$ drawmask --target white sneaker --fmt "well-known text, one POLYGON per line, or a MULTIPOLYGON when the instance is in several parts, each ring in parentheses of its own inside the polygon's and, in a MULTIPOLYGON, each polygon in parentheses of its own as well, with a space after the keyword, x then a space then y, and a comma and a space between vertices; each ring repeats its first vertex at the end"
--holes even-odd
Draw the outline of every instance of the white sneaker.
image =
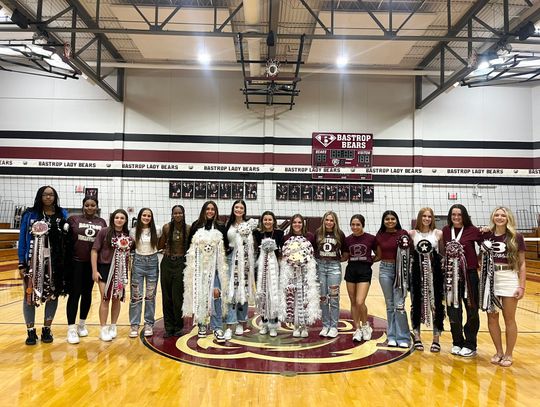
POLYGON ((301 329, 299 328, 295 328, 292 335, 293 337, 297 338, 301 337, 301 329))
POLYGON ((356 341, 358 342, 362 341, 363 333, 362 329, 357 329, 353 335, 352 339, 354 340, 352 341, 356 341))
POLYGON ((397 347, 397 342, 395 340, 391 339, 392 340, 388 340, 387 345, 389 347, 397 347))
POLYGON ((78 344, 80 341, 78 333, 77 335, 77 330, 75 326, 76 325, 69 325, 67 333, 67 342, 71 344, 78 344))
POLYGON ((235 330, 235 335, 239 336, 243 335, 244 331, 243 325, 241 324, 237 324, 235 330))
POLYGON ((259 331, 259 334, 264 335, 268 334, 268 327, 267 323, 262 323, 261 327, 259 331))
POLYGON ((130 329, 130 332, 129 337, 132 338, 136 338, 138 335, 138 326, 136 325, 132 325, 130 329))
POLYGON ((84 337, 88 336, 88 332, 87 328, 85 324, 81 325, 79 324, 76 329, 79 337, 84 337))
POLYGON ((366 324, 362 326, 362 338, 364 341, 368 341, 371 340, 373 330, 369 323, 366 323, 366 324))
POLYGON ((227 328, 224 333, 224 336, 225 340, 231 340, 232 338, 232 330, 229 328, 227 328))
POLYGON ((319 336, 323 337, 327 337, 328 336, 329 328, 327 327, 322 327, 324 328, 320 331, 319 336))
POLYGON ((118 331, 116 329, 116 324, 113 324, 109 325, 109 335, 111 335, 111 339, 115 339, 118 334, 118 331))
POLYGON ((303 327, 301 330, 300 336, 303 338, 307 338, 309 335, 309 333, 306 327, 303 327))
POLYGON ((109 331, 109 327, 107 326, 102 326, 101 328, 100 335, 100 339, 105 342, 108 342, 112 340, 112 338, 109 331))
POLYGON ((409 343, 405 342, 401 342, 398 344, 399 348, 408 348, 410 347, 409 343))
POLYGON ((146 337, 154 336, 153 335, 153 327, 150 325, 145 325, 144 327, 144 331, 143 335, 146 337))
POLYGON ((466 347, 462 347, 458 355, 466 358, 475 357, 477 354, 477 352, 466 347))
POLYGON ((461 351, 462 348, 458 346, 454 345, 455 346, 452 346, 451 350, 451 354, 455 355, 459 355, 461 351))
POLYGON ((327 334, 326 336, 330 338, 336 338, 338 336, 338 332, 337 328, 333 327, 329 329, 327 334))
POLYGON ((271 327, 273 328, 269 328, 269 335, 272 337, 276 337, 278 335, 277 330, 278 329, 271 327))

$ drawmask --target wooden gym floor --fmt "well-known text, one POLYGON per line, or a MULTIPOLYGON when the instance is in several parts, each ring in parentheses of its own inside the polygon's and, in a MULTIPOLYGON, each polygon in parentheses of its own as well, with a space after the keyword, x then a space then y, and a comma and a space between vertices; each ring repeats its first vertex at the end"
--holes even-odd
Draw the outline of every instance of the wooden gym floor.
MULTIPOLYGON (((121 405, 236 406, 382 406, 391 405, 500 406, 535 406, 540 374, 540 283, 528 282, 526 296, 520 301, 517 316, 519 335, 512 367, 502 368, 488 363, 494 351, 487 328, 485 315, 481 315, 478 358, 467 360, 450 355, 451 337, 449 332, 444 333, 441 342, 443 350, 440 354, 430 354, 431 333, 426 329, 423 335, 425 352, 415 351, 396 362, 355 371, 304 375, 251 373, 213 369, 180 362, 151 351, 139 338, 129 339, 128 302, 122 305, 118 337, 111 343, 103 343, 98 338, 99 328, 97 312, 98 292, 95 286, 93 305, 88 319, 90 335, 77 345, 70 345, 65 341, 66 331, 65 298, 61 298, 53 327, 54 343, 26 346, 24 342, 26 335, 21 306, 22 289, 15 270, 0 271, 0 406, 92 406, 121 405)), ((378 281, 378 273, 375 265, 372 287, 367 302, 370 314, 385 319, 384 301, 378 281)), ((347 308, 349 304, 345 286, 341 287, 341 308, 347 308)), ((158 293, 156 318, 161 318, 161 301, 158 293)), ((37 309, 36 322, 43 319, 43 306, 37 309)), ((38 323, 38 334, 42 326, 38 323)))

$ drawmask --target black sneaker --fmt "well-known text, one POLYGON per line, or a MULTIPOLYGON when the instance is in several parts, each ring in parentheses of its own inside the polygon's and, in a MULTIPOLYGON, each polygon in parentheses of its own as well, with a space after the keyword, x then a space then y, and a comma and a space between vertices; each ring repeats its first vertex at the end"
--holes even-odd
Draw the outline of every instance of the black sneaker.
POLYGON ((42 329, 41 341, 44 343, 52 343, 54 338, 53 339, 52 333, 50 327, 45 326, 42 329))
POLYGON ((225 343, 226 341, 223 330, 221 329, 217 329, 213 331, 215 339, 217 343, 225 343))
POLYGON ((36 333, 36 329, 34 328, 27 330, 27 338, 25 342, 26 345, 36 345, 38 337, 36 333))
POLYGON ((207 336, 207 329, 205 325, 199 324, 198 327, 198 335, 197 335, 199 338, 203 338, 207 336))

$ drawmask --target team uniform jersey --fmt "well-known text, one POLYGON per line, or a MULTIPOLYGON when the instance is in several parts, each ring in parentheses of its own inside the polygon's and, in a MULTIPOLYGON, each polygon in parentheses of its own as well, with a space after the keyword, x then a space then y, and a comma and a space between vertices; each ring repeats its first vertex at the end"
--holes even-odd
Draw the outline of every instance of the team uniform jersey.
POLYGON ((315 257, 319 260, 332 261, 330 260, 339 261, 343 253, 347 251, 345 244, 345 236, 341 231, 340 238, 340 242, 339 244, 333 233, 326 233, 322 241, 322 242, 317 241, 315 247, 315 257))
POLYGON ((89 218, 82 215, 75 215, 68 218, 68 223, 70 227, 71 238, 73 242, 73 259, 80 262, 90 262, 90 255, 93 244, 100 230, 107 228, 105 220, 98 217, 89 218))
POLYGON ((403 230, 397 230, 393 232, 381 232, 377 233, 376 237, 377 245, 380 249, 381 253, 381 260, 394 262, 397 254, 398 240, 402 235, 408 235, 407 231, 403 230))
POLYGON ((345 279, 348 282, 354 283, 371 282, 372 272, 371 266, 373 262, 373 257, 372 253, 375 252, 377 245, 375 236, 368 233, 364 233, 358 237, 352 234, 345 239, 345 245, 346 249, 349 253, 349 261, 346 268, 345 279))

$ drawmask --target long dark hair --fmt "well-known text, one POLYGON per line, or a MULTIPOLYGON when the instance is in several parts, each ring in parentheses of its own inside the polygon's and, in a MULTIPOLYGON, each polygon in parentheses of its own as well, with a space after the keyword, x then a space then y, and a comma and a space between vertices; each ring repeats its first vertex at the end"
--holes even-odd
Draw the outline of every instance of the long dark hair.
POLYGON ((235 205, 239 203, 243 205, 244 209, 244 213, 241 220, 245 221, 247 220, 247 216, 246 214, 247 210, 247 206, 244 200, 240 199, 233 202, 231 209, 231 213, 228 220, 226 224, 226 229, 228 230, 232 224, 236 221, 236 217, 234 213, 234 209, 235 205))
POLYGON ((43 198, 42 196, 45 190, 45 189, 49 188, 53 191, 54 195, 53 207, 56 215, 60 215, 62 210, 60 206, 58 194, 56 190, 52 186, 46 185, 39 188, 37 192, 35 197, 33 206, 27 210, 40 214, 43 212, 43 198))
MULTIPOLYGON (((94 201, 96 205, 96 209, 100 208, 99 207, 98 199, 94 197, 90 196, 85 196, 82 201, 82 210, 83 216, 86 216, 84 210, 84 206, 86 202, 90 200, 94 201)), ((99 217, 98 216, 96 211, 95 217, 99 217)))
POLYGON ((211 204, 214 206, 215 210, 215 215, 212 221, 213 224, 216 225, 221 222, 218 221, 219 217, 218 207, 215 201, 209 200, 204 203, 201 209, 199 217, 195 223, 195 228, 200 228, 205 226, 208 220, 206 217, 206 211, 207 207, 211 204))
POLYGON ((114 220, 115 216, 119 213, 123 214, 125 217, 126 221, 123 226, 122 230, 122 234, 129 235, 128 222, 129 217, 126 211, 122 209, 118 209, 111 213, 109 220, 109 226, 107 231, 106 240, 108 244, 112 247, 112 239, 116 232, 115 229, 114 220))
POLYGON ((144 211, 149 211, 151 215, 151 221, 149 226, 150 230, 151 238, 151 244, 152 248, 157 248, 158 239, 155 224, 153 211, 149 208, 144 207, 140 210, 137 217, 137 221, 135 235, 135 239, 136 243, 139 242, 142 232, 143 227, 142 222, 142 215, 144 211))
POLYGON ((455 209, 460 209, 462 218, 463 227, 473 226, 473 224, 466 208, 461 204, 455 204, 450 207, 447 218, 447 225, 451 227, 453 225, 452 218, 452 210, 455 209))
POLYGON ((293 228, 292 230, 292 225, 293 221, 297 218, 301 220, 302 224, 301 232, 301 236, 303 236, 305 237, 307 233, 307 225, 305 219, 301 214, 297 213, 292 216, 290 222, 291 223, 290 230, 290 234, 293 235, 294 235, 293 228))
POLYGON ((167 241, 167 247, 170 249, 173 243, 173 234, 175 227, 175 223, 173 213, 176 208, 180 208, 183 214, 183 218, 181 222, 182 241, 185 249, 187 242, 186 236, 187 234, 185 216, 185 210, 183 206, 178 204, 173 206, 171 210, 171 220, 169 224, 169 233, 167 241))
POLYGON ((395 217, 396 219, 396 225, 395 229, 398 230, 402 230, 402 227, 398 216, 396 212, 392 210, 386 210, 382 215, 381 221, 381 225, 378 231, 378 233, 382 233, 386 232, 386 228, 384 224, 384 220, 386 216, 391 215, 395 217))
POLYGON ((264 228, 263 219, 267 215, 272 217, 273 219, 273 228, 274 230, 278 228, 277 225, 277 220, 275 214, 271 211, 264 211, 261 216, 259 222, 259 227, 260 231, 264 233, 265 232, 264 228))
POLYGON ((354 219, 358 219, 362 226, 362 228, 365 228, 365 217, 362 215, 360 214, 356 214, 352 216, 350 220, 350 224, 352 224, 352 222, 354 219))

